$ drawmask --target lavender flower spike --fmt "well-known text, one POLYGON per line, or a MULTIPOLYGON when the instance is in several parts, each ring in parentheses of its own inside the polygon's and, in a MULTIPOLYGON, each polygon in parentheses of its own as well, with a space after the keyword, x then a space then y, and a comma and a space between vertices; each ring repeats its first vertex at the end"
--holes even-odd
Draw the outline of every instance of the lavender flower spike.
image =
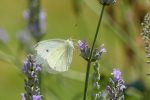
MULTIPOLYGON (((44 10, 40 10, 38 17, 39 17, 39 25, 43 35, 44 32, 45 34, 46 28, 46 20, 45 22, 47 14, 46 13, 44 10)), ((31 15, 30 16, 30 11, 29 10, 25 10, 22 15, 25 21, 27 21, 27 24, 29 22, 31 15)), ((34 31, 36 31, 37 26, 36 25, 34 26, 35 25, 31 25, 28 27, 34 31)))
POLYGON ((124 81, 121 76, 121 71, 118 69, 113 69, 113 72, 111 74, 113 75, 113 79, 110 78, 109 84, 106 88, 106 90, 110 99, 111 100, 124 100, 124 91, 126 88, 124 81))
POLYGON ((86 41, 85 39, 83 43, 81 40, 78 40, 78 48, 80 49, 81 55, 80 53, 81 57, 82 57, 86 60, 88 61, 89 59, 90 52, 90 48, 89 48, 87 44, 86 46, 86 41))
POLYGON ((20 95, 22 95, 22 100, 42 100, 40 89, 40 76, 39 78, 41 70, 41 66, 35 63, 33 56, 34 55, 29 55, 24 63, 23 70, 24 73, 26 77, 24 81, 24 86, 26 93, 20 95))

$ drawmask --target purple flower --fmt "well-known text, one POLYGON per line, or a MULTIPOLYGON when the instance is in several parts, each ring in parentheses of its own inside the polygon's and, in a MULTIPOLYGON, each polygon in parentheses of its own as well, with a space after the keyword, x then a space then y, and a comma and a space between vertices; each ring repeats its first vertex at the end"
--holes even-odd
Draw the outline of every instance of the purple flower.
POLYGON ((86 46, 86 40, 83 41, 83 42, 80 40, 78 40, 78 48, 79 48, 81 53, 80 56, 84 58, 84 59, 88 61, 89 59, 90 52, 90 48, 89 48, 87 44, 86 46))
POLYGON ((25 21, 28 21, 29 17, 29 10, 25 10, 22 15, 25 21))
POLYGON ((41 66, 37 64, 35 66, 35 71, 41 71, 41 66))
MULTIPOLYGON (((41 10, 39 14, 40 21, 43 20, 41 21, 45 21, 46 17, 46 12, 42 10, 41 10)), ((30 11, 29 10, 25 10, 23 13, 23 15, 22 15, 25 20, 28 21, 30 16, 30 11)))
POLYGON ((85 39, 83 43, 81 40, 78 40, 78 47, 80 50, 84 50, 86 45, 86 41, 85 39))
POLYGON ((123 84, 121 84, 120 89, 122 92, 125 88, 126 90, 126 86, 123 84))
POLYGON ((121 79, 121 71, 117 69, 113 69, 113 72, 111 73, 113 76, 115 81, 116 80, 117 81, 121 79))
POLYGON ((106 52, 106 49, 105 48, 101 48, 100 52, 106 52))
POLYGON ((101 59, 100 58, 102 54, 102 53, 107 52, 105 48, 104 49, 104 44, 102 44, 100 48, 96 54, 97 58, 97 59, 101 59))
MULTIPOLYGON (((39 18, 40 28, 43 34, 44 32, 45 34, 46 28, 46 24, 45 20, 47 15, 45 11, 41 10, 39 14, 39 18)), ((22 17, 23 15, 24 20, 28 22, 30 17, 30 11, 28 10, 26 10, 24 11, 22 17)), ((34 24, 30 25, 29 24, 29 29, 33 30, 31 31, 36 31, 37 30, 37 26, 34 24)))
POLYGON ((107 52, 105 48, 104 49, 104 44, 102 44, 101 47, 100 52, 99 50, 100 53, 107 52))
POLYGON ((39 18, 40 16, 40 27, 43 34, 46 30, 46 21, 45 20, 47 15, 45 11, 44 13, 43 9, 40 13, 39 18))
POLYGON ((111 93, 112 95, 112 90, 110 86, 107 86, 106 89, 110 95, 111 93))
POLYGON ((41 95, 33 95, 32 98, 32 100, 42 100, 41 95))
POLYGON ((31 35, 30 35, 28 30, 27 29, 23 29, 25 30, 22 30, 16 33, 16 36, 19 41, 23 43, 29 43, 31 40, 31 35))
POLYGON ((31 66, 29 61, 27 60, 25 61, 24 62, 23 69, 22 69, 24 73, 26 73, 30 67, 31 66))
POLYGON ((22 99, 20 100, 25 100, 25 97, 23 92, 21 95, 22 99))
POLYGON ((6 31, 0 28, 0 41, 4 42, 5 43, 9 41, 9 37, 6 31))

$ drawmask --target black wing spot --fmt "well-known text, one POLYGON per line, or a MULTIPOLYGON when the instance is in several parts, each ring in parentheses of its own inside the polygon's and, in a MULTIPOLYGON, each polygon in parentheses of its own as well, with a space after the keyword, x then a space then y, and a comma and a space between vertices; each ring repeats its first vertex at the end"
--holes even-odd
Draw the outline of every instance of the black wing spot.
POLYGON ((48 48, 47 50, 46 48, 46 52, 49 52, 48 48))

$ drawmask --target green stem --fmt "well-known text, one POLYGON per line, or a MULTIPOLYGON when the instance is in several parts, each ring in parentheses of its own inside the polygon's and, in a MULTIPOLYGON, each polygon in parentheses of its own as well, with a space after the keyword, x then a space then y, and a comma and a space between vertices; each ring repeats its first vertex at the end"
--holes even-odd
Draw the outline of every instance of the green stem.
POLYGON ((98 34, 101 23, 104 10, 105 6, 104 4, 102 8, 102 9, 100 13, 101 13, 99 19, 96 31, 95 35, 92 46, 89 58, 87 65, 86 75, 85 82, 84 93, 83 100, 86 100, 87 91, 88 87, 88 83, 90 68, 91 64, 91 60, 94 48, 98 34))

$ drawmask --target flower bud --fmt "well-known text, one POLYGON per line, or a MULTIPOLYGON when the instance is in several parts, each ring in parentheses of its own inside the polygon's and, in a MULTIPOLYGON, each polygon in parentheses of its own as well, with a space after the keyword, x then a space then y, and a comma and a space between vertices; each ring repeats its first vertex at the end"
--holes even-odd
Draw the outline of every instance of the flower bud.
POLYGON ((117 2, 115 1, 117 0, 98 0, 100 4, 101 3, 103 5, 112 5, 117 2))

